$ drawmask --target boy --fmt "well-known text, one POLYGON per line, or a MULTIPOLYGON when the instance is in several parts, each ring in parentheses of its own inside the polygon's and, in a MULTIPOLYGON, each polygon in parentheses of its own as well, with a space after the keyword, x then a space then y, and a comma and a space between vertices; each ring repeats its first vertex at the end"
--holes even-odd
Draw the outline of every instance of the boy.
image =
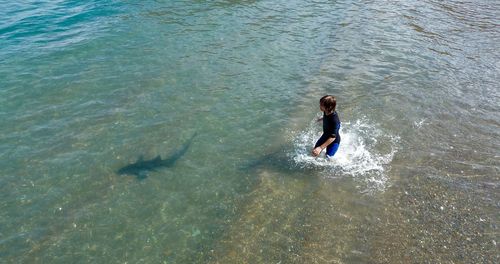
POLYGON ((326 148, 326 157, 329 158, 333 157, 337 151, 339 147, 340 141, 340 133, 339 135, 340 121, 337 112, 335 111, 336 107, 336 97, 329 95, 324 95, 320 100, 320 110, 323 111, 323 117, 317 120, 319 121, 323 120, 323 133, 316 143, 312 151, 312 155, 316 157, 326 148))

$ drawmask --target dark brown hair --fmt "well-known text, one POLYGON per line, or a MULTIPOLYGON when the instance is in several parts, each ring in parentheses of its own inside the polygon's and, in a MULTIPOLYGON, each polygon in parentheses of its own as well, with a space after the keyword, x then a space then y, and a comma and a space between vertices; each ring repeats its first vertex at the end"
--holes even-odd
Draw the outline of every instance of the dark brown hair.
POLYGON ((324 95, 320 100, 320 105, 323 106, 327 113, 330 113, 335 111, 336 105, 336 99, 334 96, 330 95, 324 95))

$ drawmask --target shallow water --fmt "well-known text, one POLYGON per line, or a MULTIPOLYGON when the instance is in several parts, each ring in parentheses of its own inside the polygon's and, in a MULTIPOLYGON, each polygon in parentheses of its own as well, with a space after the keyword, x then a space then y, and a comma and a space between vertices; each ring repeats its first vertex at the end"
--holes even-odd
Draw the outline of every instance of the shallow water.
POLYGON ((500 155, 499 79, 500 7, 497 1, 478 1, 156 1, 86 1, 47 1, 0 4, 0 199, 0 258, 2 263, 418 263, 427 262, 498 263, 499 185, 500 155), (342 124, 342 146, 332 162, 310 157, 307 153, 321 131, 315 120, 318 114, 318 99, 326 93, 336 95, 342 124), (149 172, 146 179, 116 174, 119 169, 142 158, 170 157, 196 133, 189 148, 172 166, 149 172))

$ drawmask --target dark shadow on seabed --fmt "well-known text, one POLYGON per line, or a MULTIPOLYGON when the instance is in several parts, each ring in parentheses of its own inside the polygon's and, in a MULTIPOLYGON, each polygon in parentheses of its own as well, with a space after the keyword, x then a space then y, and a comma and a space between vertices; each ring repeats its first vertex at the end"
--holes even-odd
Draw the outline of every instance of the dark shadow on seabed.
POLYGON ((282 146, 277 149, 269 151, 268 153, 256 158, 250 160, 240 165, 239 169, 242 171, 251 172, 255 172, 264 169, 271 170, 287 176, 299 179, 306 178, 310 178, 311 174, 316 174, 324 170, 320 167, 310 166, 301 166, 299 163, 298 165, 288 153, 292 152, 288 147, 282 146))
POLYGON ((148 160, 144 160, 142 156, 135 162, 131 164, 125 166, 117 170, 117 175, 131 175, 136 176, 137 179, 140 180, 147 178, 149 171, 155 171, 162 168, 168 168, 174 166, 177 161, 185 154, 191 145, 194 139, 198 135, 194 132, 193 136, 176 151, 171 154, 168 158, 162 159, 160 155, 153 159, 148 160))

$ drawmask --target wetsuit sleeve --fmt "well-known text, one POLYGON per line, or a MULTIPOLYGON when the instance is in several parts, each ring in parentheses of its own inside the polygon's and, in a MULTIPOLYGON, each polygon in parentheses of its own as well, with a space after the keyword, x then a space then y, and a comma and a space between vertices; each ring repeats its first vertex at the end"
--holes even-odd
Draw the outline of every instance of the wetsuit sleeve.
POLYGON ((337 116, 332 114, 333 115, 329 116, 326 129, 327 131, 327 135, 332 138, 336 138, 338 134, 339 126, 340 128, 337 116))
POLYGON ((329 136, 333 138, 336 138, 338 133, 338 126, 335 124, 333 129, 329 136))
POLYGON ((335 114, 334 123, 334 127, 335 137, 336 135, 334 142, 335 143, 339 144, 340 142, 340 137, 339 130, 341 125, 340 120, 337 114, 335 114))

